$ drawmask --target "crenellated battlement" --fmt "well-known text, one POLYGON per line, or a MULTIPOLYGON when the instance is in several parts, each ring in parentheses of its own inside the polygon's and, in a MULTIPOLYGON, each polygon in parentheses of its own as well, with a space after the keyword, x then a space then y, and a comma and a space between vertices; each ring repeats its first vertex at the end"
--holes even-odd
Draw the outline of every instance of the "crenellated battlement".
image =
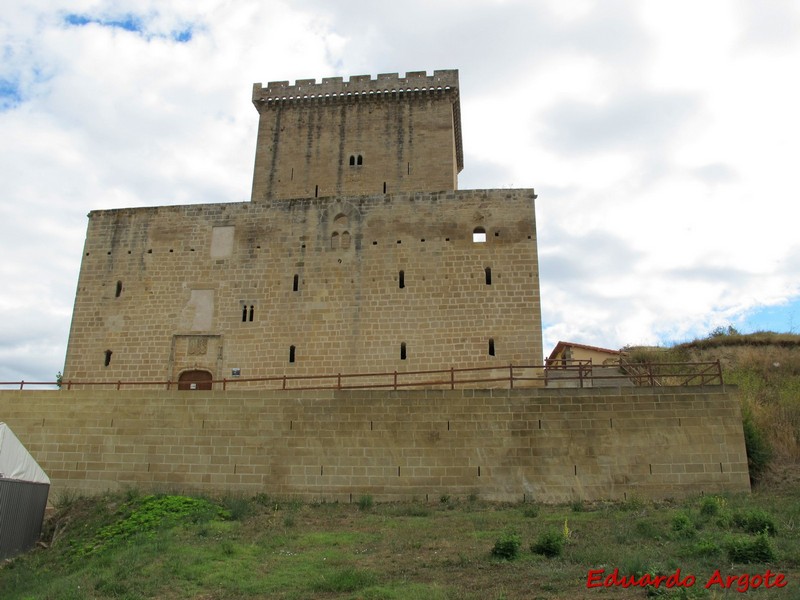
POLYGON ((279 102, 306 100, 349 100, 372 99, 408 94, 451 93, 457 98, 458 86, 458 70, 436 70, 431 77, 424 71, 407 72, 405 77, 400 77, 398 73, 379 74, 375 80, 369 75, 352 76, 346 83, 342 77, 333 77, 323 78, 321 83, 317 83, 315 79, 298 79, 293 86, 287 81, 269 82, 265 89, 260 82, 253 85, 253 103, 257 107, 279 102))
POLYGON ((303 194, 365 190, 456 189, 456 174, 463 169, 458 69, 436 70, 430 75, 425 71, 407 72, 403 78, 397 73, 351 76, 347 82, 343 77, 326 77, 319 82, 314 79, 269 82, 265 88, 260 82, 253 85, 252 101, 260 115, 259 135, 253 197, 296 197, 303 194), (350 149, 331 163, 330 149, 346 147, 350 149), (369 168, 351 170, 346 163, 352 158, 356 166, 361 166, 364 157, 369 168), (398 128, 387 147, 387 128, 398 128), (406 118, 399 118, 394 110, 401 106, 406 118), (418 136, 414 133, 414 127, 428 133, 418 136), (325 157, 319 163, 305 157, 325 157), (293 172, 301 163, 302 171, 293 172), (313 176, 314 181, 302 179, 313 176))

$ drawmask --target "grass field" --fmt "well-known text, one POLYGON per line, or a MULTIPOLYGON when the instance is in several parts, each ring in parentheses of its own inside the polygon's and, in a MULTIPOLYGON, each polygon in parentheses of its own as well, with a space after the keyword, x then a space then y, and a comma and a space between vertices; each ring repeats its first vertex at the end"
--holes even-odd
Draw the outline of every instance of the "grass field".
POLYGON ((373 504, 368 496, 352 504, 304 503, 263 497, 210 499, 175 496, 141 496, 134 492, 90 498, 62 497, 43 534, 50 546, 19 557, 0 568, 0 598, 11 599, 156 598, 228 599, 241 598, 490 599, 661 598, 739 598, 743 573, 752 577, 771 569, 773 586, 782 574, 789 585, 766 589, 763 582, 748 594, 765 598, 800 598, 800 489, 790 488, 739 496, 705 496, 679 502, 652 503, 633 499, 624 504, 498 505, 467 499, 440 498, 436 503, 373 504), (657 587, 586 587, 590 569, 600 583, 617 568, 619 575, 668 576, 680 570, 680 579, 694 575, 694 586, 667 588, 665 579, 657 587), (716 584, 706 591, 705 585, 718 569, 723 579, 736 574, 731 590, 716 584))

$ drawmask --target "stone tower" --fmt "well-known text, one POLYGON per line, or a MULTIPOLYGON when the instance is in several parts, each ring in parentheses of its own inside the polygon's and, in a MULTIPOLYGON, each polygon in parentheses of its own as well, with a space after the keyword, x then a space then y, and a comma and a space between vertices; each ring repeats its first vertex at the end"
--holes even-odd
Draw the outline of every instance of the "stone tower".
POLYGON ((458 71, 442 70, 429 77, 423 72, 410 72, 402 79, 396 74, 381 74, 374 80, 367 76, 355 76, 345 83, 341 77, 324 78, 319 84, 312 80, 298 80, 294 86, 286 82, 272 82, 265 89, 259 83, 253 87, 253 102, 260 115, 251 201, 343 195, 366 195, 412 191, 457 190, 457 174, 463 169, 463 153, 461 140, 458 71))
POLYGON ((250 378, 297 377, 313 386, 330 380, 308 378, 349 373, 386 373, 458 368, 498 368, 542 363, 541 315, 533 189, 457 190, 457 174, 463 168, 457 71, 437 71, 431 76, 418 73, 327 79, 255 85, 253 99, 260 116, 251 201, 246 202, 91 211, 64 369, 64 382, 202 382, 238 379, 240 387, 250 378))

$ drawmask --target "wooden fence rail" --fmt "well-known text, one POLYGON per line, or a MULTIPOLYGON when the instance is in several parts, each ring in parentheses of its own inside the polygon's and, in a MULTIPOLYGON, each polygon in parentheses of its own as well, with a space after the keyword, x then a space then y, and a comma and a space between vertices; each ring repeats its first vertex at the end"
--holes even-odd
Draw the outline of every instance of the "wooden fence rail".
POLYGON ((150 387, 160 387, 166 389, 233 389, 244 384, 259 384, 257 389, 303 390, 338 389, 370 389, 443 388, 447 389, 478 388, 490 384, 502 383, 502 388, 559 386, 580 387, 612 386, 617 385, 654 387, 658 386, 723 385, 720 361, 706 362, 656 363, 632 363, 622 358, 618 363, 597 365, 588 360, 559 360, 540 365, 515 365, 414 371, 371 373, 342 373, 319 375, 288 375, 248 378, 239 377, 218 379, 194 384, 209 386, 204 388, 191 388, 189 383, 169 380, 155 381, 91 381, 63 380, 59 382, 24 381, 0 382, 0 388, 25 389, 39 388, 84 389, 138 389, 150 387))

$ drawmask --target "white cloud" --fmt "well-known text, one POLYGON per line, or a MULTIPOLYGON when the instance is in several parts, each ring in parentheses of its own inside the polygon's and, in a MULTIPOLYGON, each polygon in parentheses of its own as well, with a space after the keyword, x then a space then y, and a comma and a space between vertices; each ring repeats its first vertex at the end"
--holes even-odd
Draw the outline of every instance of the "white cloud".
POLYGON ((611 347, 690 337, 763 306, 784 302, 800 295, 800 250, 795 229, 800 215, 792 176, 800 149, 800 85, 793 75, 800 60, 797 7, 745 0, 696 3, 623 0, 564 2, 499 1, 378 3, 368 2, 177 0, 173 2, 118 0, 33 0, 5 5, 0 16, 0 244, 3 259, 0 263, 0 378, 49 378, 62 366, 88 211, 93 209, 180 203, 238 201, 249 198, 257 117, 250 101, 252 83, 315 77, 460 68, 465 158, 462 187, 536 187, 546 353, 559 338, 611 347))

